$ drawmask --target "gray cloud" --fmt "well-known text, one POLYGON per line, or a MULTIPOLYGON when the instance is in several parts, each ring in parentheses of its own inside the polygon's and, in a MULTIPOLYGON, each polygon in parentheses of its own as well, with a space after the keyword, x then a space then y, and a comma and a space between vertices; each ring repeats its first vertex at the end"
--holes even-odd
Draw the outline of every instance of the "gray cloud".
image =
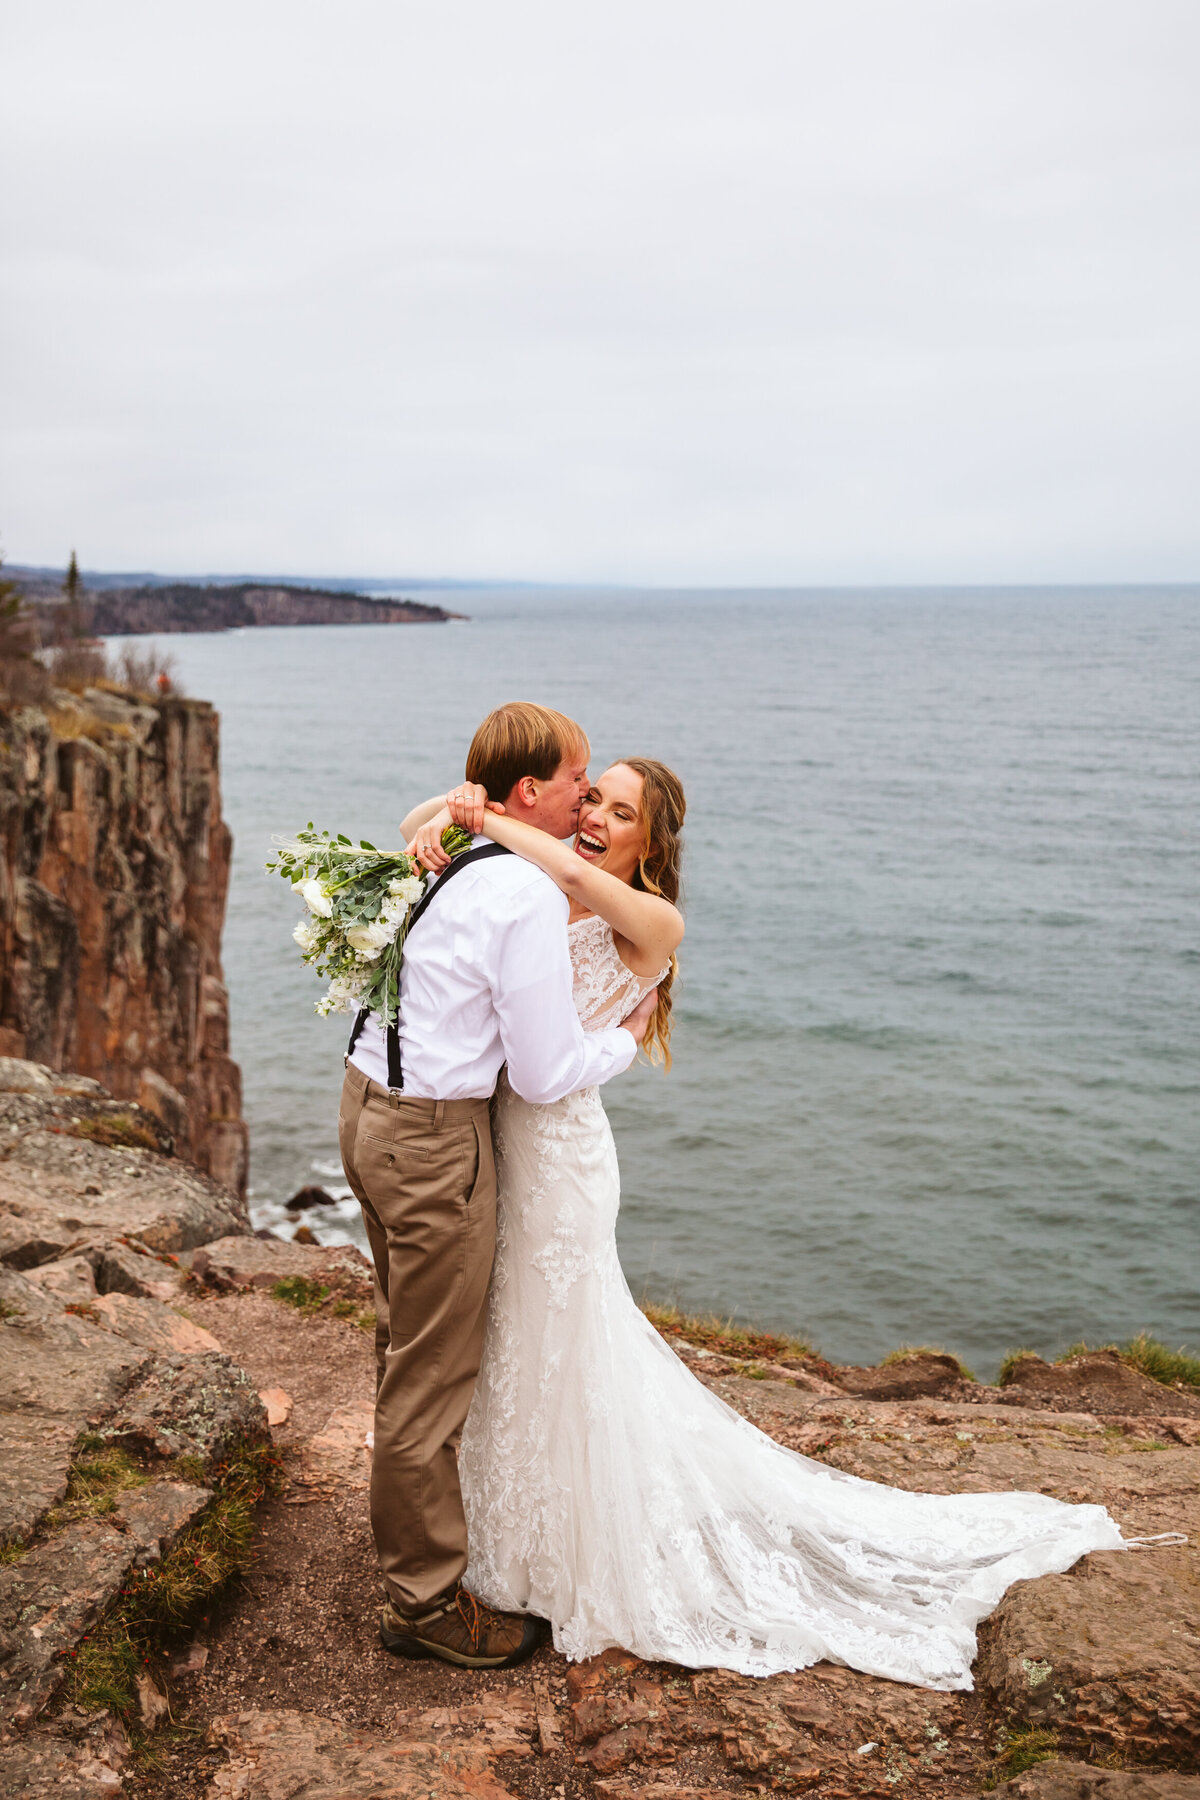
POLYGON ((345 6, 256 0, 192 7, 51 0, 11 12, 6 31, 4 264, 0 525, 14 559, 60 560, 73 542, 89 565, 703 582, 1191 579, 1200 567, 1194 448, 1200 390, 1200 130, 1195 103, 1200 16, 1191 0, 605 0, 349 0, 345 6))

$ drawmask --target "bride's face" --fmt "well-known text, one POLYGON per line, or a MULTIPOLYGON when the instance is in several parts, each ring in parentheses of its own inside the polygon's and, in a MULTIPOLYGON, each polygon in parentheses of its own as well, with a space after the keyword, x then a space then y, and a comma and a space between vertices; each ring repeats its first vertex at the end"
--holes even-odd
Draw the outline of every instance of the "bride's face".
POLYGON ((641 821, 642 776, 622 763, 616 763, 602 774, 587 795, 580 814, 575 845, 576 852, 587 861, 626 882, 631 882, 645 846, 644 830, 641 821))

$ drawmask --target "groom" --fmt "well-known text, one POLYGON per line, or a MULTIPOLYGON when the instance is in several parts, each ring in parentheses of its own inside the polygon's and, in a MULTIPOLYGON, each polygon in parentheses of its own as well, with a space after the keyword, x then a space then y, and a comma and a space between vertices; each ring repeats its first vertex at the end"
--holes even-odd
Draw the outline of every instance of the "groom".
MULTIPOLYGON (((624 1071, 634 1059, 656 998, 652 992, 622 1027, 584 1034, 573 1006, 565 895, 535 866, 479 838, 427 891, 404 947, 397 1032, 391 1043, 374 1018, 362 1020, 352 1036, 339 1120, 340 1148, 347 1178, 361 1204, 377 1277, 377 1386, 370 1516, 386 1594, 380 1637, 390 1652, 477 1668, 507 1667, 526 1658, 540 1641, 541 1621, 487 1609, 460 1584, 467 1562, 467 1533, 455 1455, 479 1368, 495 1236, 496 1184, 488 1107, 503 1063, 514 1091, 527 1101, 547 1103, 624 1071)), ((480 725, 470 746, 465 775, 514 815, 560 839, 573 834, 587 786, 588 741, 574 720, 529 702, 501 706, 480 725)))

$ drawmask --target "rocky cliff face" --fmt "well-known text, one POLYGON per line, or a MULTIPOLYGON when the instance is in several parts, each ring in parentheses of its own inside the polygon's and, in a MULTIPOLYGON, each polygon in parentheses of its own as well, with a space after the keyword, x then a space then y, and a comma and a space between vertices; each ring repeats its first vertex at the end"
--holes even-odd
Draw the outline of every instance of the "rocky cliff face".
POLYGON ((219 954, 232 844, 219 804, 218 717, 208 703, 171 697, 154 704, 137 704, 107 691, 91 690, 80 699, 60 694, 48 712, 33 708, 0 713, 0 1054, 27 1058, 94 1077, 119 1098, 135 1100, 158 1114, 175 1138, 178 1151, 240 1197, 246 1188, 247 1134, 241 1115, 240 1071, 228 1054, 228 1007, 219 954))

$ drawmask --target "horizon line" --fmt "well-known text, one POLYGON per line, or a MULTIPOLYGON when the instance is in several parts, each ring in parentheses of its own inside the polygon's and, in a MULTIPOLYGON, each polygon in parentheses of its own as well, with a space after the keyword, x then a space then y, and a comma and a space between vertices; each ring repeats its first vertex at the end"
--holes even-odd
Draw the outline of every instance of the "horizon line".
MULTIPOLYGON (((770 593, 801 592, 1017 592, 1031 589, 1172 590, 1200 589, 1200 575, 1180 580, 1078 578, 1074 579, 846 581, 820 580, 704 582, 620 579, 540 579, 516 577, 318 575, 309 573, 207 572, 80 568, 80 578, 86 587, 89 577, 112 582, 222 586, 243 583, 273 583, 363 593, 367 588, 516 589, 536 591, 702 593, 747 592, 770 593)), ((65 578, 66 565, 11 562, 6 559, 0 568, 2 574, 65 578)))

